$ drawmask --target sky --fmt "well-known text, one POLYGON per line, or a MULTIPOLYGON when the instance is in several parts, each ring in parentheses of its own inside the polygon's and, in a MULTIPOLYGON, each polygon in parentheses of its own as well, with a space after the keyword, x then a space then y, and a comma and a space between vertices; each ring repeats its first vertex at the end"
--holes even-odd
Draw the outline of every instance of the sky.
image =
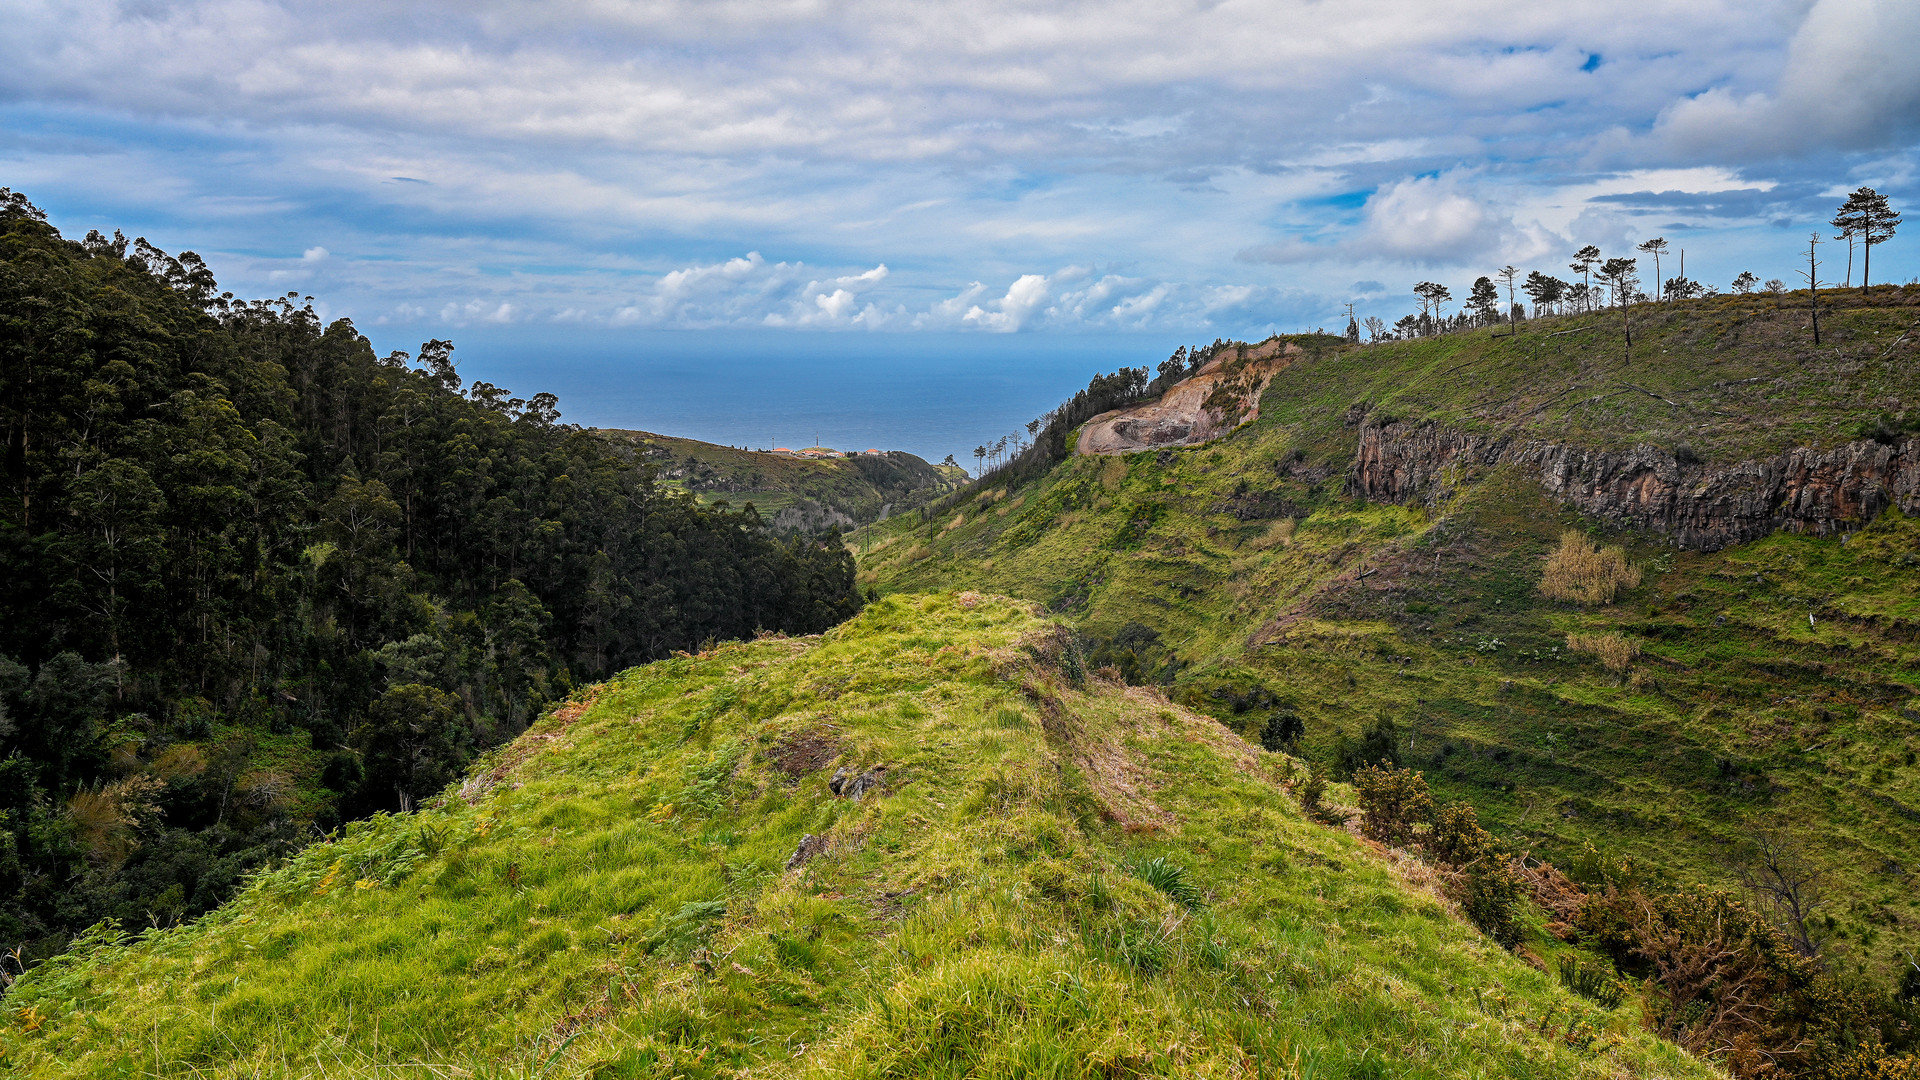
MULTIPOLYGON (((1920 197, 1920 4, 1912 0, 1617 0, 1579 5, 1499 0, 1207 0, 1191 1, 550 0, 534 3, 0 0, 0 184, 28 194, 68 235, 119 228, 171 251, 194 249, 239 296, 311 295, 323 317, 349 317, 384 350, 446 336, 478 358, 541 352, 533 373, 589 366, 617 353, 712 352, 749 337, 757 350, 911 356, 922 339, 943 356, 1029 367, 1098 339, 1120 363, 1150 362, 1163 345, 1344 325, 1346 304, 1389 321, 1416 308, 1411 285, 1432 278, 1455 290, 1506 264, 1567 276, 1570 253, 1588 242, 1616 255, 1655 235, 1686 251, 1688 276, 1723 288, 1742 269, 1795 282, 1796 260, 1848 190, 1873 185, 1903 209, 1920 197)), ((1920 276, 1920 218, 1873 254, 1876 280, 1920 276)), ((1845 276, 1846 244, 1827 243, 1822 277, 1845 276)))

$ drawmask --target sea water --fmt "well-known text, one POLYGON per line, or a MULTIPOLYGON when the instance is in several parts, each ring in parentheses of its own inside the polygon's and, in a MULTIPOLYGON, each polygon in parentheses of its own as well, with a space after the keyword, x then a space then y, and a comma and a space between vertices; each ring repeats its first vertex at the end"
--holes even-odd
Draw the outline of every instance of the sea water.
MULTIPOLYGON (((563 421, 596 427, 637 429, 753 449, 823 445, 840 449, 906 450, 936 463, 949 454, 971 471, 973 448, 1018 431, 1084 386, 1092 375, 1126 366, 1155 366, 1186 340, 1166 335, 1130 335, 741 332, 681 332, 536 334, 511 330, 488 333, 476 330, 455 338, 455 359, 465 380, 486 380, 523 399, 543 390, 558 395, 563 421)), ((418 346, 394 334, 373 333, 380 351, 418 346)))

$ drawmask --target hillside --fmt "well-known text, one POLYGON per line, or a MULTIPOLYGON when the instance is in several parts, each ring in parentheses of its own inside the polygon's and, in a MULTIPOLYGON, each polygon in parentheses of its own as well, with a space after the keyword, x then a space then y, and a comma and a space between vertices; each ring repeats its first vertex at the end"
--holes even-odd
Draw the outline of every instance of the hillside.
POLYGON ((918 507, 966 482, 966 473, 957 466, 934 465, 903 451, 830 458, 804 458, 762 451, 747 450, 647 432, 603 428, 603 434, 638 451, 654 468, 661 484, 691 492, 704 504, 725 500, 738 508, 750 502, 775 529, 811 532, 822 528, 865 524, 918 507))
POLYGON ((429 808, 351 826, 341 838, 309 848, 207 919, 115 946, 106 934, 19 982, 0 1039, 0 1062, 12 1076, 373 1076, 407 1065, 441 1076, 1316 1076, 1708 1076, 1708 1069, 1637 1031, 1637 1005, 1608 1010, 1573 996, 1451 915, 1421 865, 1304 818, 1282 780, 1289 766, 1150 691, 1085 678, 1059 633, 1020 602, 946 594, 889 598, 825 636, 734 644, 628 671, 552 714, 429 808))
POLYGON ((1510 338, 1503 328, 1357 348, 1324 346, 1273 374, 1254 422, 1202 447, 1066 459, 1031 484, 982 483, 921 521, 896 521, 861 562, 861 585, 889 591, 964 586, 1032 598, 1075 622, 1098 658, 1255 736, 1278 714, 1303 721, 1302 753, 1335 769, 1368 728, 1389 721, 1394 752, 1445 794, 1470 800, 1491 827, 1565 866, 1599 852, 1628 857, 1671 882, 1737 884, 1758 838, 1780 837, 1827 873, 1817 926, 1830 962, 1890 977, 1920 940, 1920 767, 1920 467, 1920 287, 1823 295, 1822 347, 1807 341, 1805 295, 1729 297, 1631 310, 1635 347, 1627 356, 1618 312, 1534 320, 1510 338), (1542 596, 1543 568, 1567 529, 1622 549, 1639 578, 1609 603, 1584 604, 1542 596))
POLYGON ((772 533, 744 511, 705 506, 657 484, 631 451, 563 422, 555 395, 465 379, 448 340, 381 355, 347 318, 326 322, 295 295, 251 302, 222 291, 202 259, 115 234, 64 238, 24 196, 0 186, 0 958, 0 977, 61 951, 75 934, 104 919, 170 925, 218 907, 255 869, 349 819, 411 806, 461 773, 476 753, 508 741, 575 687, 713 639, 822 631, 858 611, 853 561, 839 542, 772 533))

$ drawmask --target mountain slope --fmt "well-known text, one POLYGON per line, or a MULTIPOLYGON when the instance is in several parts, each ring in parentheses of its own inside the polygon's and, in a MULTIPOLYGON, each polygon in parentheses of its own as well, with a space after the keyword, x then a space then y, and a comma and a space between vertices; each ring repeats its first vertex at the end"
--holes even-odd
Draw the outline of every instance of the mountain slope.
POLYGON ((1920 940, 1920 834, 1920 525, 1920 443, 1919 288, 1885 288, 1822 314, 1823 346, 1804 343, 1805 297, 1719 298, 1659 310, 1633 309, 1635 352, 1626 363, 1618 312, 1534 321, 1515 339, 1484 331, 1346 350, 1324 349, 1275 373, 1253 423, 1202 447, 1065 460, 1038 482, 1004 488, 991 477, 924 523, 897 521, 861 560, 861 585, 884 589, 977 588, 1033 598, 1073 620, 1105 661, 1256 736, 1276 713, 1304 721, 1303 753, 1333 767, 1365 729, 1390 721, 1398 754, 1445 794, 1470 800, 1490 826, 1569 866, 1592 844, 1678 882, 1738 883, 1743 854, 1761 834, 1782 834, 1828 872, 1823 932, 1832 961, 1888 975, 1920 940), (1610 603, 1587 605, 1542 596, 1543 569, 1567 529, 1622 548, 1641 576, 1610 603), (1807 470, 1799 446, 1880 466, 1807 470), (1619 668, 1569 644, 1617 641, 1619 668), (1738 525, 1663 532, 1663 524, 1718 520, 1738 525), (1711 509, 1736 484, 1735 514, 1711 509), (1788 529, 1737 543, 1771 521, 1788 529))
POLYGON ((737 507, 750 502, 774 528, 807 531, 869 522, 914 509, 964 483, 966 473, 957 466, 932 465, 917 456, 901 451, 843 457, 803 458, 770 452, 749 450, 645 432, 603 428, 603 435, 633 448, 653 467, 662 484, 691 492, 705 504, 725 500, 737 507))
POLYGON ((115 946, 105 934, 15 986, 0 1058, 11 1076, 370 1076, 408 1065, 441 1076, 1245 1076, 1707 1076, 1707 1068, 1638 1031, 1636 1005, 1608 1012, 1568 993, 1470 928, 1421 885, 1421 868, 1303 817, 1280 778, 1290 767, 1150 691, 1085 678, 1063 635, 1022 603, 948 594, 885 599, 826 636, 741 643, 632 670, 544 720, 430 809, 373 820, 306 851, 203 921, 115 946))

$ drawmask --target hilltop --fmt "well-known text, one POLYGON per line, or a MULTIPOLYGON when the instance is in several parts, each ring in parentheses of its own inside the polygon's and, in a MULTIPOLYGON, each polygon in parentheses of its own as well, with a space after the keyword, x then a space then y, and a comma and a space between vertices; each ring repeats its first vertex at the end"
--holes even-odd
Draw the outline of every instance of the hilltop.
POLYGON ((967 475, 958 466, 934 465, 903 451, 834 452, 812 447, 809 452, 754 451, 641 431, 602 429, 603 435, 638 452, 662 484, 690 492, 704 504, 726 501, 738 507, 751 502, 774 529, 810 532, 872 522, 913 509, 962 485, 967 475))
POLYGON ((1367 347, 1322 338, 1269 375, 1253 420, 1200 445, 1066 458, 1024 481, 1017 467, 877 533, 860 584, 884 591, 976 587, 1034 599, 1074 623, 1098 662, 1213 715, 1250 738, 1298 722, 1300 753, 1338 772, 1366 745, 1385 745, 1444 794, 1470 801, 1494 830, 1561 864, 1625 856, 1664 881, 1737 887, 1761 840, 1779 838, 1825 873, 1824 903, 1807 923, 1839 969, 1895 977, 1920 939, 1920 767, 1920 331, 1920 287, 1822 293, 1822 346, 1811 346, 1804 292, 1634 306, 1631 355, 1615 310, 1367 347), (1622 553, 1608 603, 1550 599, 1542 590, 1547 563, 1568 533, 1622 553))
POLYGON ((376 1076, 407 1065, 450 1076, 1301 1076, 1706 1077, 1710 1069, 1638 1031, 1637 1005, 1594 1005, 1479 935, 1436 893, 1434 871, 1400 854, 1308 820, 1288 784, 1295 768, 1153 691, 1088 677, 1069 639, 1024 602, 952 593, 885 599, 826 635, 736 643, 634 669, 584 693, 482 763, 429 808, 358 823, 255 880, 239 898, 200 922, 117 944, 106 928, 14 988, 0 1058, 12 1075, 376 1076))

